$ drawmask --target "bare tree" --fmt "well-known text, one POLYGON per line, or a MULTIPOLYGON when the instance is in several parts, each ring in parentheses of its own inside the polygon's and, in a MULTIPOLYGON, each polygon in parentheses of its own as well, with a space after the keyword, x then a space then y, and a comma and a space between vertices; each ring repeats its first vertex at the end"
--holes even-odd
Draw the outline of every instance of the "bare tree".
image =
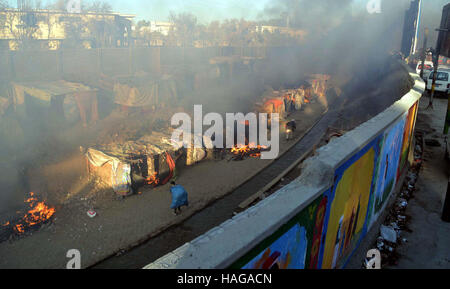
POLYGON ((0 10, 5 10, 3 9, 9 8, 8 2, 5 0, 0 0, 0 10))
POLYGON ((175 24, 175 30, 171 33, 175 34, 177 39, 181 40, 183 46, 193 46, 194 37, 197 27, 197 20, 196 16, 190 13, 184 13, 176 14, 171 12, 169 16, 170 21, 175 24))
POLYGON ((41 5, 41 1, 20 0, 22 1, 18 1, 18 8, 16 13, 6 13, 5 25, 16 42, 18 46, 18 49, 29 49, 34 47, 36 43, 36 39, 39 35, 40 32, 39 27, 37 24, 38 20, 36 10, 40 9, 41 5))
POLYGON ((112 6, 107 2, 99 1, 97 0, 93 2, 88 6, 87 6, 82 9, 86 12, 104 13, 108 13, 112 11, 112 6))
POLYGON ((45 8, 50 10, 67 11, 67 8, 68 0, 56 0, 53 2, 48 2, 45 8))

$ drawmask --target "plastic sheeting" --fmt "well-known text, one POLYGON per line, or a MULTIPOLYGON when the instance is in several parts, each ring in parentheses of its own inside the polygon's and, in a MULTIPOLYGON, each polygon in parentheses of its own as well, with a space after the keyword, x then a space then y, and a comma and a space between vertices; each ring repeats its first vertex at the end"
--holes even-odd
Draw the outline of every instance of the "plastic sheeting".
POLYGON ((111 181, 112 187, 115 193, 126 196, 131 192, 131 167, 129 164, 121 162, 118 158, 112 157, 107 155, 100 151, 91 148, 87 150, 86 157, 92 165, 96 167, 103 167, 105 164, 110 163, 112 167, 112 177, 111 181))
POLYGON ((118 104, 130 107, 134 107, 157 106, 163 103, 169 104, 177 99, 177 89, 175 81, 171 79, 156 81, 149 81, 145 85, 131 86, 118 82, 114 83, 113 92, 114 90, 115 103, 118 104))
POLYGON ((62 96, 69 95, 77 93, 84 92, 96 91, 84 85, 78 83, 74 83, 61 80, 60 81, 46 82, 36 82, 16 83, 12 83, 13 88, 14 92, 14 101, 15 105, 19 105, 24 104, 25 98, 25 93, 44 102, 50 102, 53 95, 54 96, 62 96))
POLYGON ((90 163, 96 167, 101 167, 108 163, 111 163, 113 170, 116 171, 118 166, 120 162, 121 161, 117 158, 109 156, 100 151, 90 148, 87 151, 86 156, 90 162, 90 163))
POLYGON ((10 100, 8 98, 0 97, 0 116, 1 116, 5 113, 8 108, 10 104, 10 100))
POLYGON ((113 170, 112 179, 112 186, 115 193, 119 195, 126 196, 130 194, 132 192, 131 187, 131 168, 130 164, 120 163, 117 168, 116 170, 113 170))
POLYGON ((186 191, 183 186, 179 185, 175 185, 177 186, 173 186, 170 190, 172 195, 172 200, 171 207, 169 208, 173 209, 188 205, 188 195, 186 191))

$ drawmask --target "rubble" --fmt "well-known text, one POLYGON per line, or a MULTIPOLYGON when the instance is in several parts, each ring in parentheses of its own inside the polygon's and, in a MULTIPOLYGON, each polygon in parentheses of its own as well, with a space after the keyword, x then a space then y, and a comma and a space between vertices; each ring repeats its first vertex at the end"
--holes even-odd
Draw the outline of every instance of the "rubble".
POLYGON ((382 225, 381 224, 380 231, 381 237, 385 240, 392 243, 396 243, 397 241, 397 233, 395 229, 394 228, 382 225))
MULTIPOLYGON (((414 160, 406 177, 400 194, 389 214, 380 228, 380 234, 376 241, 375 247, 380 251, 382 259, 382 267, 388 265, 393 265, 397 264, 397 258, 399 257, 396 251, 399 245, 409 242, 406 238, 400 238, 403 231, 412 232, 407 226, 409 218, 405 213, 409 201, 413 196, 422 161, 423 148, 419 144, 415 146, 414 156, 414 160)), ((416 136, 417 143, 422 143, 422 135, 418 133, 416 136)))

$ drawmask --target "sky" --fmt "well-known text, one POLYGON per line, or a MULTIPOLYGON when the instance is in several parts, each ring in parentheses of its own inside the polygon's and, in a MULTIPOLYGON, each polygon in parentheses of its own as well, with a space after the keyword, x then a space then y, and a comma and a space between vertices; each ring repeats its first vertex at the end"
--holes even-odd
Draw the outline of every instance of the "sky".
MULTIPOLYGON (((206 24, 214 20, 221 20, 233 18, 243 18, 249 20, 261 20, 265 8, 276 0, 101 0, 111 4, 113 11, 128 14, 132 14, 136 15, 136 20, 146 19, 147 20, 166 21, 171 11, 178 12, 189 12, 193 14, 197 17, 199 23, 206 24)), ((422 36, 425 27, 429 27, 432 34, 436 34, 433 29, 439 26, 443 6, 450 2, 450 0, 422 0, 423 10, 423 16, 421 24, 421 32, 422 36)), ((369 0, 354 0, 355 6, 362 10, 369 0)), ((411 0, 380 0, 383 1, 395 1, 403 4, 406 10, 411 0)), ((55 0, 40 0, 44 4, 55 0)), ((7 0, 15 6, 16 0, 7 0)), ((436 38, 435 35, 431 35, 432 42, 436 38)), ((80 0, 86 2, 91 2, 95 0, 80 0)))
POLYGON ((137 19, 166 20, 171 11, 184 12, 190 12, 197 16, 198 20, 202 23, 207 23, 216 20, 223 20, 229 18, 242 18, 255 20, 270 0, 108 0, 115 10, 126 13, 137 14, 137 19))
MULTIPOLYGON (((272 0, 104 0, 110 3, 115 11, 125 13, 136 14, 138 19, 145 19, 166 20, 171 11, 190 12, 196 15, 200 22, 209 22, 213 20, 222 20, 232 18, 242 18, 254 20, 260 16, 264 9, 272 0)), ((422 0, 425 13, 434 10, 441 10, 444 5, 450 2, 449 0, 422 0)), ((354 0, 355 4, 359 6, 366 4, 370 0, 354 0)), ((411 0, 380 0, 383 1, 401 1, 407 3, 411 0)), ((91 1, 89 0, 80 0, 83 1, 91 1)))
MULTIPOLYGON (((215 20, 221 20, 233 18, 252 20, 261 19, 265 8, 275 0, 107 0, 112 6, 115 11, 126 13, 135 14, 138 21, 139 19, 166 21, 171 11, 180 12, 189 12, 195 15, 200 23, 205 24, 215 20)), ((419 37, 419 41, 422 41, 423 32, 425 27, 430 28, 430 42, 427 46, 432 46, 437 38, 437 33, 433 30, 439 26, 443 6, 450 2, 450 0, 422 0, 422 5, 423 11, 419 37)), ((354 0, 354 7, 358 10, 364 9, 369 0, 354 0)), ((411 0, 380 0, 383 1, 398 1, 407 9, 411 0)))

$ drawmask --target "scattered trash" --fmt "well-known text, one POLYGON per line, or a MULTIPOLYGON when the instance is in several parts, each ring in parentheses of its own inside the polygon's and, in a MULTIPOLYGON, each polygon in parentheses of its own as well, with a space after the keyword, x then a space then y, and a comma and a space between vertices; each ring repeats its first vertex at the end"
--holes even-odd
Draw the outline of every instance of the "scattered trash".
POLYGON ((95 217, 97 213, 93 210, 92 209, 88 211, 87 214, 90 218, 94 218, 95 217))
POLYGON ((397 241, 397 233, 394 228, 382 225, 381 224, 380 231, 381 237, 385 240, 392 243, 396 243, 397 241))
MULTIPOLYGON (((400 228, 396 222, 392 222, 390 225, 391 229, 392 227, 397 233, 400 229, 400 228)), ((393 243, 395 243, 394 241, 393 243)))
POLYGON ((397 201, 399 201, 398 206, 403 209, 405 209, 407 207, 408 203, 406 199, 401 198, 397 201))
POLYGON ((417 153, 421 154, 422 153, 422 149, 421 149, 420 145, 416 145, 415 149, 417 153))
POLYGON ((384 240, 382 237, 378 237, 377 242, 377 246, 378 250, 382 251, 383 250, 385 245, 384 240))

